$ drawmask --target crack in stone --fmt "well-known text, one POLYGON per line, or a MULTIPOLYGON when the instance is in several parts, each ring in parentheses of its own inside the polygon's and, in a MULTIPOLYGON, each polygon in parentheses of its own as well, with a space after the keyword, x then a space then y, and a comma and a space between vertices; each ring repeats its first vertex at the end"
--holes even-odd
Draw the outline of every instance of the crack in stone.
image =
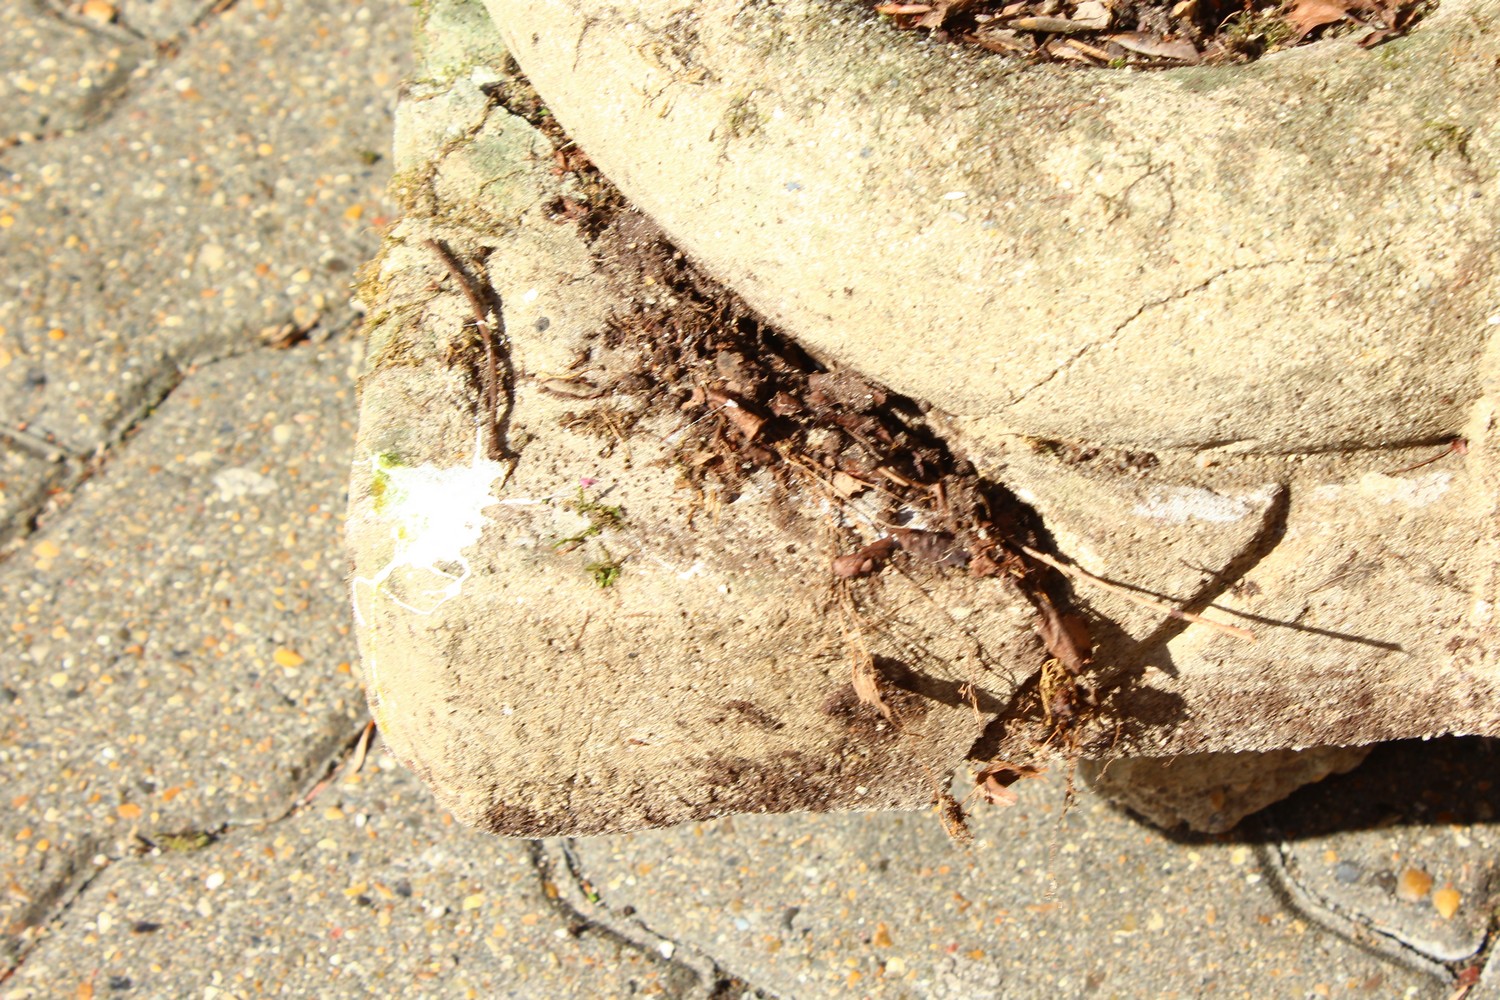
MULTIPOLYGON (((54 881, 42 894, 42 898, 26 909, 15 922, 25 929, 46 927, 62 919, 93 881, 114 864, 139 860, 134 851, 115 856, 105 852, 103 842, 94 837, 84 837, 71 852, 75 859, 70 869, 71 877, 54 881)), ((193 827, 193 831, 211 834, 216 841, 225 838, 232 830, 251 827, 263 828, 284 822, 309 806, 317 787, 337 774, 355 751, 369 721, 367 715, 350 734, 338 737, 336 747, 331 753, 317 752, 307 755, 321 764, 308 768, 312 777, 293 795, 279 813, 259 818, 227 818, 193 827)), ((17 934, 7 934, 0 942, 0 984, 14 974, 35 947, 17 943, 17 934)))
POLYGON ((67 26, 81 29, 91 34, 116 42, 134 44, 149 41, 144 35, 132 28, 121 19, 112 22, 96 20, 71 10, 60 0, 38 0, 35 6, 39 13, 67 26))
MULTIPOLYGON (((14 513, 6 547, 0 550, 0 565, 4 565, 18 549, 20 543, 67 509, 78 489, 98 474, 118 452, 127 437, 166 401, 185 379, 184 372, 173 363, 163 374, 145 384, 141 400, 108 436, 88 452, 53 440, 44 427, 38 432, 24 431, 27 447, 31 450, 46 448, 48 459, 67 467, 67 471, 53 477, 49 489, 35 504, 14 513)), ((18 432, 0 431, 0 437, 17 445, 22 444, 18 432)))
POLYGON ((185 39, 234 6, 237 0, 206 0, 197 15, 181 29, 164 38, 152 39, 123 20, 111 23, 101 23, 73 12, 63 5, 62 0, 35 0, 35 9, 41 14, 69 27, 82 30, 93 36, 135 50, 137 61, 122 60, 121 65, 86 96, 81 125, 75 128, 48 129, 37 133, 0 135, 0 154, 17 147, 68 138, 97 127, 110 120, 134 90, 133 83, 143 82, 160 74, 164 66, 182 55, 185 39))
POLYGON ((1087 354, 1097 348, 1107 347, 1118 341, 1129 327, 1147 312, 1199 293, 1226 276, 1280 266, 1302 264, 1336 265, 1365 256, 1390 244, 1371 246, 1357 252, 1320 260, 1279 259, 1235 266, 1223 269, 1189 287, 1155 300, 1144 303, 1112 329, 1110 333, 1100 340, 1087 342, 1048 374, 1013 397, 1008 405, 1016 406, 1072 367, 1087 354))
MULTIPOLYGON (((1374 955, 1393 961, 1409 969, 1431 976, 1447 986, 1455 980, 1452 966, 1431 957, 1393 932, 1377 927, 1367 919, 1344 911, 1341 907, 1300 883, 1295 873, 1290 844, 1276 837, 1263 847, 1262 853, 1265 869, 1271 876, 1272 889, 1286 907, 1308 917, 1331 932, 1374 955)), ((1468 956, 1460 965, 1469 961, 1475 956, 1468 956)))
POLYGON ((731 997, 752 997, 758 1000, 778 1000, 774 992, 748 983, 727 972, 715 957, 692 946, 675 941, 652 928, 634 912, 617 911, 603 900, 583 873, 571 839, 551 838, 531 841, 533 863, 545 888, 551 886, 555 891, 544 892, 556 911, 573 927, 594 932, 641 953, 654 962, 664 963, 678 972, 679 983, 677 996, 683 1000, 727 1000, 731 997))
POLYGON ((12 926, 0 940, 0 984, 4 984, 17 972, 44 938, 44 934, 34 935, 29 943, 25 939, 26 932, 45 928, 62 919, 93 881, 117 860, 101 853, 99 841, 85 838, 71 852, 74 858, 65 876, 51 883, 40 893, 41 897, 23 910, 12 926), (95 858, 103 858, 102 863, 96 862, 95 858))
MULTIPOLYGON (((143 384, 140 401, 118 421, 117 427, 89 451, 55 438, 43 425, 37 430, 17 430, 0 426, 0 442, 63 467, 64 471, 50 477, 37 502, 16 511, 8 524, 0 525, 0 566, 16 551, 16 543, 25 539, 65 511, 76 491, 93 478, 117 455, 127 439, 153 415, 189 377, 210 367, 261 351, 296 350, 304 346, 321 346, 344 333, 340 330, 284 348, 252 342, 241 348, 234 348, 188 361, 164 356, 165 368, 143 384)), ((361 321, 356 317, 352 326, 361 321)))

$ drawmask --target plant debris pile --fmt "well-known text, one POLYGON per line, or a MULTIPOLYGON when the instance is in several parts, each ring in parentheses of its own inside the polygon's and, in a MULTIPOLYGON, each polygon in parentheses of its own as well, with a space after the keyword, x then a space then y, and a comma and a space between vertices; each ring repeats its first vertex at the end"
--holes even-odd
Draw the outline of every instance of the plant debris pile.
POLYGON ((1404 33, 1435 6, 1434 0, 1013 0, 933 0, 919 3, 875 2, 872 9, 899 29, 925 30, 938 40, 973 45, 989 51, 1038 62, 1065 62, 1084 66, 1145 69, 1198 64, 1227 64, 1252 60, 1267 53, 1338 34, 1367 30, 1358 43, 1368 48, 1404 33))
MULTIPOLYGON (((1083 678, 1093 649, 1083 616, 1070 609, 1067 580, 1029 552, 1047 548, 1037 515, 1002 485, 982 478, 971 463, 955 455, 925 422, 923 406, 851 371, 830 369, 767 327, 736 296, 701 277, 641 215, 622 213, 596 244, 630 287, 649 289, 606 332, 605 347, 639 351, 639 362, 609 389, 640 394, 674 413, 679 427, 668 438, 685 485, 701 495, 708 480, 733 495, 756 470, 767 470, 786 492, 813 496, 865 525, 862 537, 851 530, 829 569, 838 586, 846 588, 901 561, 943 572, 963 572, 1012 582, 1037 611, 1037 632, 1048 652, 1037 686, 1039 714, 1053 727, 1068 728, 1092 700, 1083 678)), ((855 658, 854 685, 862 699, 890 717, 869 655, 855 658)))

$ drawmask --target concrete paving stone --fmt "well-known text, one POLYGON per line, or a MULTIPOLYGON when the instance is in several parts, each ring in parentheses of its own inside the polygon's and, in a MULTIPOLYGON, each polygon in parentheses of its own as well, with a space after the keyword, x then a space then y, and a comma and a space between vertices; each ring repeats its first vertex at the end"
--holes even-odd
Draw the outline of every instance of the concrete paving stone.
POLYGON ((126 85, 132 72, 152 54, 149 46, 142 40, 124 37, 63 20, 41 0, 13 0, 0 6, 0 29, 7 43, 0 47, 0 150, 18 142, 79 129, 104 110, 113 95, 126 85))
POLYGON ((0 765, 8 808, 0 812, 1 926, 22 936, 87 869, 94 854, 117 858, 132 849, 137 834, 176 828, 202 828, 281 813, 320 766, 356 732, 366 710, 355 672, 339 533, 356 404, 349 374, 355 345, 345 340, 283 352, 266 350, 208 366, 189 376, 97 475, 80 486, 64 511, 0 565, 0 662, 5 664, 0 702, 0 765))
POLYGON ((0 431, 0 546, 20 532, 44 502, 49 489, 60 480, 63 472, 62 456, 56 453, 48 454, 6 441, 0 431))
POLYGON ((1500 741, 1474 738, 1426 744, 1414 741, 1377 746, 1366 766, 1302 791, 1267 812, 1262 823, 1281 834, 1280 852, 1285 874, 1306 906, 1323 911, 1334 924, 1346 923, 1374 938, 1384 938, 1440 962, 1462 964, 1475 960, 1485 945, 1500 897, 1500 767, 1496 767, 1500 741))
POLYGON ((434 807, 429 794, 389 756, 373 751, 361 771, 331 784, 306 807, 282 823, 229 830, 217 843, 171 840, 166 848, 111 863, 58 919, 0 996, 10 1000, 76 995, 91 984, 96 996, 152 997, 619 997, 682 996, 697 984, 690 970, 627 946, 609 934, 581 924, 553 902, 559 893, 533 866, 530 842, 499 839, 465 829, 434 807))
POLYGON ((127 0, 93 0, 94 6, 85 9, 85 17, 89 11, 95 12, 94 16, 103 19, 113 9, 115 22, 152 40, 166 40, 183 32, 212 14, 217 9, 229 10, 235 0, 127 0))
POLYGON ((625 915, 684 948, 712 955, 730 972, 778 996, 917 998, 1063 997, 1266 997, 1433 998, 1446 995, 1439 979, 1360 949, 1282 905, 1268 881, 1259 847, 1226 839, 1178 846, 1084 791, 1069 815, 1061 815, 1065 778, 1057 773, 1015 787, 1022 801, 1008 810, 980 809, 972 823, 977 845, 968 851, 951 843, 933 814, 852 814, 783 818, 742 816, 671 830, 575 841, 570 845, 581 875, 611 915, 625 915))
POLYGON ((0 382, 0 420, 85 451, 109 439, 161 393, 177 367, 240 350, 259 331, 285 323, 334 329, 349 317, 348 286, 353 269, 374 252, 385 211, 386 156, 396 84, 410 64, 408 6, 400 0, 267 2, 233 6, 185 41, 181 55, 145 79, 98 125, 71 136, 14 147, 0 163, 0 252, 9 264, 0 282, 0 382))

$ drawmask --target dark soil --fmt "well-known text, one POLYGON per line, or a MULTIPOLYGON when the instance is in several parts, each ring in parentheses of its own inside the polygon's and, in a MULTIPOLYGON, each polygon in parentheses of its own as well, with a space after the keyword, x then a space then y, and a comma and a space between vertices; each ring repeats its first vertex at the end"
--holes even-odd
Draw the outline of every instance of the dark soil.
MULTIPOLYGON (((557 145, 557 170, 576 174, 588 200, 552 206, 558 224, 576 224, 593 239, 594 254, 622 288, 637 290, 590 351, 576 361, 577 378, 554 380, 542 389, 580 401, 564 419, 570 429, 625 448, 637 422, 648 412, 668 416, 674 424, 672 464, 686 488, 702 496, 710 484, 729 499, 757 472, 769 473, 788 494, 817 497, 844 509, 857 496, 866 532, 844 531, 827 564, 830 582, 858 600, 859 589, 890 567, 997 578, 1012 583, 1036 610, 1036 628, 1042 648, 1036 672, 997 722, 1076 750, 1078 733, 1096 709, 1089 682, 1093 645, 1085 618, 1074 609, 1068 579, 1024 551, 1054 552, 1039 515, 1001 484, 984 477, 927 422, 927 406, 849 370, 821 362, 759 317, 745 302, 696 268, 648 219, 634 210, 557 127, 518 72, 491 93, 496 102, 538 125, 557 145), (595 372, 624 372, 604 381, 592 377, 595 372)), ((891 687, 880 711, 909 716, 914 710, 897 676, 886 676, 891 687)), ((1152 456, 1129 456, 1129 463, 1148 468, 1152 456)), ((1105 456, 1079 454, 1077 462, 1113 460, 1105 456)))
POLYGON ((1361 46, 1373 46, 1402 34, 1437 5, 1435 0, 1010 0, 931 0, 915 3, 875 0, 867 6, 898 29, 925 31, 935 40, 962 44, 1033 62, 1057 62, 1096 67, 1147 69, 1196 64, 1232 64, 1252 60, 1268 53, 1336 35, 1358 33, 1361 46))
POLYGON ((1056 682, 1032 685, 1030 713, 1054 727, 1069 728, 1092 700, 1083 680, 1093 649, 1083 617, 1071 610, 1068 582, 1055 570, 1030 557, 1025 550, 1050 551, 1051 544, 1038 515, 1001 484, 984 477, 936 433, 926 419, 927 406, 849 370, 823 364, 763 321, 736 295, 700 273, 645 217, 626 209, 602 227, 594 248, 623 287, 648 290, 615 318, 602 343, 605 349, 635 353, 628 374, 604 389, 645 399, 649 408, 670 415, 680 429, 671 435, 676 470, 691 490, 711 482, 732 496, 755 471, 768 471, 787 492, 820 498, 842 507, 858 495, 868 531, 862 536, 848 530, 828 566, 835 583, 852 587, 893 565, 912 564, 938 572, 968 573, 1011 581, 1037 610, 1037 629, 1056 682))

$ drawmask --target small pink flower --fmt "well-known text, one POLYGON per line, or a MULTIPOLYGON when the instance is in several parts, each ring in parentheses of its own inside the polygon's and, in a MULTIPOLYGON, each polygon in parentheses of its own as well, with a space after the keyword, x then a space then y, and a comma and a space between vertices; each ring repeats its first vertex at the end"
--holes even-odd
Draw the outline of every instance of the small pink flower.
POLYGON ((583 488, 589 488, 595 485, 598 481, 597 479, 590 477, 580 477, 580 483, 583 488))

